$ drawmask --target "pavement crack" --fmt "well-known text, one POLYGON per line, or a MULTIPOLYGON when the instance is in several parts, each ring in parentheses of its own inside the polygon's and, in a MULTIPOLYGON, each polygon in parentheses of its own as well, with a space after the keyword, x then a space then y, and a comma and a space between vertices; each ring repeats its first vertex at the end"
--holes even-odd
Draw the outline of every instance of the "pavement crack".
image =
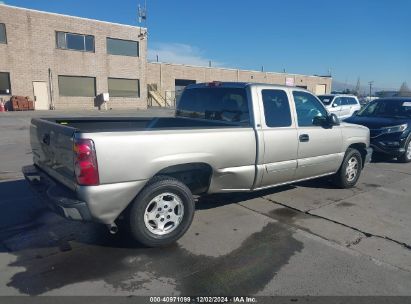
MULTIPOLYGON (((383 239, 388 240, 404 247, 407 249, 411 250, 411 245, 404 242, 399 241, 386 236, 371 233, 364 231, 360 229, 335 220, 330 219, 326 217, 310 213, 310 210, 306 211, 301 210, 273 200, 269 198, 263 198, 273 203, 289 209, 291 209, 297 212, 312 216, 318 218, 323 219, 336 224, 349 228, 362 234, 366 237, 374 237, 383 239)), ((353 245, 357 245, 355 244, 351 244, 351 246, 353 245)))
POLYGON ((359 244, 364 237, 362 236, 360 236, 353 241, 346 244, 346 247, 351 247, 351 246, 359 244))

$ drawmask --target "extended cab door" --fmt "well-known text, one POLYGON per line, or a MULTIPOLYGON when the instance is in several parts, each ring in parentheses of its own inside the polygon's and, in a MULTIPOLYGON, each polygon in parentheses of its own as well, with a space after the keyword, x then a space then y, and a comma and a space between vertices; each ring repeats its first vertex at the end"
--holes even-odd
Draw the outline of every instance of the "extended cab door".
POLYGON ((261 86, 258 90, 261 112, 261 131, 264 143, 264 150, 262 160, 259 165, 262 172, 261 182, 256 185, 260 188, 282 183, 293 180, 297 164, 297 153, 298 149, 297 130, 293 118, 288 95, 286 89, 274 89, 270 87, 265 88, 261 86))
POLYGON ((337 172, 344 155, 342 151, 342 134, 340 126, 326 127, 313 125, 313 120, 315 116, 328 116, 327 111, 318 99, 310 93, 303 91, 293 90, 293 96, 296 112, 298 131, 298 158, 295 179, 300 179, 337 172))

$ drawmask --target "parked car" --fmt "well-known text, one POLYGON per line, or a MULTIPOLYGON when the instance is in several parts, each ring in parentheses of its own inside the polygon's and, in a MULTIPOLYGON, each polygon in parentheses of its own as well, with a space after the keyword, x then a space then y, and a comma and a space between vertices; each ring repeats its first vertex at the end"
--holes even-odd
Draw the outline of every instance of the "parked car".
POLYGON ((371 102, 354 116, 346 120, 346 122, 363 125, 370 129, 371 137, 371 145, 375 151, 389 156, 396 157, 403 162, 411 162, 411 98, 386 98, 382 99, 377 99, 371 102))
POLYGON ((335 114, 340 119, 344 119, 350 117, 360 110, 361 106, 359 101, 356 96, 352 95, 334 94, 328 95, 320 95, 318 96, 329 112, 335 114))
POLYGON ((26 178, 45 198, 51 207, 65 217, 73 220, 96 221, 107 225, 112 233, 117 231, 116 221, 120 216, 128 224, 133 237, 147 246, 160 246, 169 244, 180 238, 190 226, 195 209, 193 195, 229 192, 247 192, 330 175, 339 187, 346 188, 355 186, 365 163, 370 160, 369 129, 362 126, 340 124, 337 116, 328 113, 317 97, 302 89, 279 86, 242 83, 214 83, 189 85, 184 91, 178 103, 175 117, 139 118, 56 118, 32 119, 30 128, 34 165, 23 169, 26 178))

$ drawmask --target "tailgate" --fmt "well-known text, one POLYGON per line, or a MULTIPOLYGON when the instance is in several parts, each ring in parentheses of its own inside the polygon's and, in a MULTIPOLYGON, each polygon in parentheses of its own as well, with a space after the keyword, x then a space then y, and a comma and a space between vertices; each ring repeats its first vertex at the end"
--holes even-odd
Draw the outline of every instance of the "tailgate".
POLYGON ((30 138, 34 164, 59 181, 68 187, 74 190, 76 185, 75 181, 73 143, 73 137, 76 129, 71 127, 59 124, 51 120, 39 119, 32 119, 30 130, 30 138))

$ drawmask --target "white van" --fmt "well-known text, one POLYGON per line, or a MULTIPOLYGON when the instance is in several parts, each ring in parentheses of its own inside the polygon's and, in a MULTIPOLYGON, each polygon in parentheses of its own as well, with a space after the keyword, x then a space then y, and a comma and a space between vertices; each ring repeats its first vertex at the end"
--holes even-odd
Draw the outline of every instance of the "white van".
POLYGON ((338 118, 343 119, 350 117, 362 108, 356 96, 352 95, 336 94, 330 94, 328 95, 319 95, 318 97, 330 113, 334 113, 338 118))

